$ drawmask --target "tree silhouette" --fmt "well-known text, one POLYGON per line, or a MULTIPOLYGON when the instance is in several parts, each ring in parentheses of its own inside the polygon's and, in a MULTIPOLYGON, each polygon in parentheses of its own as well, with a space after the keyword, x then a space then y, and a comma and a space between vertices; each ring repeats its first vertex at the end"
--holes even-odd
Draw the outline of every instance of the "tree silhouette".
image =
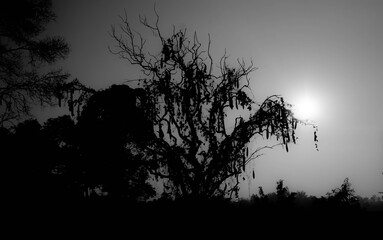
POLYGON ((68 115, 64 115, 56 118, 49 118, 44 124, 41 131, 49 145, 44 150, 50 157, 51 155, 49 166, 50 171, 49 188, 50 197, 65 199, 78 199, 82 194, 79 182, 79 177, 81 174, 79 166, 80 153, 78 147, 78 137, 76 125, 73 119, 68 115))
POLYGON ((288 187, 284 187, 284 183, 283 183, 284 181, 283 180, 279 180, 278 182, 277 180, 277 185, 276 190, 277 190, 276 192, 278 197, 281 198, 286 198, 289 194, 289 192, 288 187))
POLYGON ((358 208, 360 207, 359 203, 359 199, 355 196, 355 191, 351 187, 351 183, 349 183, 349 179, 345 178, 343 183, 340 188, 336 188, 331 191, 331 192, 327 193, 329 203, 331 206, 343 209, 352 208, 358 208))
POLYGON ((142 96, 142 91, 132 89, 125 85, 114 85, 107 89, 99 91, 90 97, 83 109, 79 118, 77 126, 78 134, 78 144, 81 156, 80 162, 83 173, 81 181, 87 189, 92 190, 101 186, 106 193, 111 197, 118 198, 127 198, 134 200, 141 198, 147 199, 155 194, 154 190, 149 183, 146 182, 148 178, 148 172, 142 159, 142 155, 135 151, 137 145, 142 145, 152 137, 152 125, 147 119, 142 110, 137 106, 137 102, 142 96))
POLYGON ((62 37, 40 37, 45 30, 47 24, 55 19, 55 15, 52 11, 51 0, 45 0, 34 1, 26 0, 6 0, 0 2, 0 110, 0 124, 11 123, 30 113, 31 104, 39 103, 42 104, 54 104, 53 100, 57 94, 59 87, 63 85, 68 76, 67 74, 63 74, 61 70, 53 70, 46 72, 42 70, 46 64, 50 64, 59 59, 65 58, 69 52, 68 46, 62 37))
POLYGON ((67 147, 75 144, 75 123, 72 118, 68 115, 64 115, 56 118, 51 118, 47 120, 44 124, 43 129, 44 133, 47 137, 48 138, 58 146, 63 147, 67 147))
POLYGON ((77 105, 77 122, 69 115, 48 119, 42 127, 36 119, 30 119, 22 122, 12 128, 0 127, 0 139, 5 166, 9 180, 9 194, 19 200, 42 202, 53 200, 61 201, 88 198, 107 194, 108 198, 129 200, 133 201, 144 200, 155 195, 154 189, 148 182, 148 171, 142 154, 136 151, 136 145, 143 145, 153 136, 152 126, 140 108, 139 101, 145 97, 142 92, 123 85, 118 86, 114 85, 108 89, 96 91, 86 88, 76 80, 64 85, 63 99, 67 102, 72 113, 77 105))
POLYGON ((292 209, 292 208, 294 204, 296 193, 294 192, 290 193, 289 188, 284 186, 284 181, 282 180, 278 180, 277 183, 276 189, 277 201, 278 207, 281 207, 285 209, 292 209))
POLYGON ((138 80, 138 84, 146 93, 146 98, 142 99, 141 104, 147 116, 153 124, 154 139, 140 149, 151 163, 151 173, 164 180, 165 191, 169 191, 174 198, 199 199, 206 199, 216 196, 230 196, 234 193, 238 193, 238 186, 248 163, 257 156, 260 149, 249 151, 248 144, 254 136, 273 137, 288 151, 288 144, 296 142, 295 129, 300 121, 296 119, 282 97, 275 95, 268 97, 262 104, 257 104, 249 97, 251 93, 249 74, 256 69, 251 62, 249 66, 242 60, 237 60, 238 67, 229 66, 227 54, 220 58, 219 67, 215 69, 213 59, 210 53, 210 38, 207 49, 202 49, 196 34, 189 40, 185 30, 174 31, 168 39, 163 35, 158 26, 159 17, 156 11, 157 19, 155 24, 148 23, 147 19, 140 17, 140 22, 152 32, 161 45, 161 51, 157 54, 147 52, 142 35, 131 28, 126 15, 121 17, 120 33, 114 26, 110 34, 117 45, 109 50, 132 64, 138 65, 146 77, 138 80), (235 109, 247 112, 248 118, 236 116, 233 130, 229 131, 228 112, 235 109))

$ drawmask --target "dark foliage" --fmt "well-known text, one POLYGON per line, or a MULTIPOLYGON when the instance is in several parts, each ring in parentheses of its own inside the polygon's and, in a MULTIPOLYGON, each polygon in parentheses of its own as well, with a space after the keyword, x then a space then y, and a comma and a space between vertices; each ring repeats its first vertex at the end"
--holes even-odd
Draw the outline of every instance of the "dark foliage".
POLYGON ((21 200, 29 201, 70 200, 76 201, 96 198, 100 200, 108 198, 134 202, 140 200, 144 200, 155 195, 153 187, 147 182, 149 175, 142 156, 134 151, 136 144, 143 144, 151 138, 152 134, 149 123, 136 103, 140 97, 140 92, 125 86, 113 86, 108 89, 95 92, 85 104, 77 122, 67 115, 47 120, 42 127, 36 120, 27 120, 18 124, 14 129, 1 128, 0 140, 4 149, 2 155, 7 169, 9 196, 21 200))
POLYGON ((275 193, 264 194, 261 187, 258 195, 253 195, 250 200, 250 204, 260 211, 271 211, 285 210, 297 212, 325 213, 350 212, 360 212, 368 210, 368 209, 360 204, 360 197, 355 196, 347 177, 340 188, 333 189, 326 197, 321 197, 307 196, 305 192, 301 191, 295 192, 290 192, 287 187, 284 187, 282 179, 278 181, 275 193))
POLYGON ((145 116, 143 110, 137 107, 137 103, 142 97, 141 92, 124 85, 113 85, 109 89, 100 91, 90 97, 83 109, 82 113, 78 119, 78 144, 81 155, 82 168, 85 170, 84 180, 84 184, 89 188, 93 189, 100 185, 111 196, 127 198, 136 198, 141 196, 145 199, 154 195, 155 193, 151 186, 145 182, 148 177, 148 171, 143 162, 143 156, 135 151, 137 145, 143 145, 149 141, 153 135, 152 128, 150 123, 145 116))

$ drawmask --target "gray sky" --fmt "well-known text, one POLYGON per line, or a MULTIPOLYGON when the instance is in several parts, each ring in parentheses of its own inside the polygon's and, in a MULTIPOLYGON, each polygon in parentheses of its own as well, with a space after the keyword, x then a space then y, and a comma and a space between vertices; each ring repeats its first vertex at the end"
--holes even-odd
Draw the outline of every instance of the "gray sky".
MULTIPOLYGON (((357 194, 368 197, 383 190, 383 93, 383 1, 357 0, 331 1, 323 0, 317 1, 263 0, 245 1, 241 0, 223 1, 183 1, 157 0, 156 7, 160 17, 160 25, 164 33, 171 33, 173 26, 187 28, 189 33, 197 32, 200 40, 205 44, 211 34, 213 56, 218 61, 226 49, 233 62, 239 57, 248 61, 252 58, 257 69, 252 75, 252 89, 257 101, 261 101, 271 94, 282 94, 286 100, 298 106, 304 102, 315 102, 310 116, 319 126, 319 152, 314 147, 312 127, 300 127, 298 144, 290 147, 289 154, 279 148, 267 151, 252 164, 256 172, 256 179, 250 182, 251 193, 256 193, 259 186, 263 186, 265 192, 275 191, 276 180, 283 179, 291 191, 303 190, 310 195, 320 196, 341 185, 344 179, 348 176, 357 194)), ((63 35, 71 46, 72 52, 66 60, 59 63, 69 73, 87 85, 98 89, 142 76, 138 69, 108 52, 108 44, 112 47, 114 43, 108 34, 111 25, 120 23, 118 16, 126 10, 133 27, 140 31, 144 31, 138 22, 138 14, 146 15, 149 20, 155 20, 153 9, 154 1, 115 0, 101 1, 70 0, 64 1, 54 0, 53 5, 58 17, 57 21, 49 25, 49 33, 63 35)), ((46 110, 38 118, 43 119, 62 110, 46 110)), ((248 183, 244 182, 241 196, 249 196, 248 183)), ((253 149, 267 143, 258 138, 253 145, 253 149)), ((149 34, 148 45, 153 38, 149 34)))

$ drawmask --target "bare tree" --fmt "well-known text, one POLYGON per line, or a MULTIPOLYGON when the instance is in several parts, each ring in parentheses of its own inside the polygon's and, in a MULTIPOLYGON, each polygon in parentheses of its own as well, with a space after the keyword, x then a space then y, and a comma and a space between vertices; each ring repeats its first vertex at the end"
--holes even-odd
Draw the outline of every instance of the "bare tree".
MULTIPOLYGON (((237 60, 237 67, 230 67, 226 53, 220 58, 218 67, 214 66, 213 58, 210 53, 211 42, 209 37, 208 47, 204 50, 195 33, 189 40, 185 29, 173 32, 169 38, 164 37, 158 25, 159 17, 155 10, 157 18, 155 24, 150 24, 145 17, 140 17, 140 22, 154 33, 155 38, 161 43, 162 49, 157 55, 146 51, 146 41, 141 34, 132 29, 126 16, 120 16, 122 22, 117 29, 113 26, 109 35, 116 41, 116 46, 110 48, 111 52, 141 68, 146 77, 137 81, 146 93, 146 98, 141 101, 147 115, 153 123, 156 138, 142 150, 145 154, 155 176, 164 180, 165 191, 169 191, 174 198, 207 199, 216 196, 230 196, 234 193, 238 194, 240 179, 248 163, 259 155, 259 149, 249 152, 248 144, 254 136, 276 137, 279 145, 283 145, 288 152, 288 145, 296 141, 295 131, 297 124, 302 122, 295 118, 282 97, 277 95, 270 96, 263 103, 258 104, 249 97, 251 92, 249 74, 256 69, 252 62, 248 65, 242 60, 237 60), (235 118, 234 130, 228 131, 227 114, 232 109, 242 109, 251 115, 247 120, 240 116, 235 118)), ((317 140, 315 128, 315 142, 317 140)))
POLYGON ((55 19, 55 15, 52 11, 51 0, 30 1, 26 0, 17 0, 13 1, 5 0, 0 3, 0 125, 7 123, 11 123, 30 113, 30 109, 31 105, 36 103, 45 104, 53 104, 59 87, 64 84, 69 75, 64 73, 60 70, 42 71, 46 64, 54 63, 56 60, 65 58, 69 52, 69 47, 62 37, 57 36, 53 37, 42 37, 41 35, 45 30, 46 25, 55 19))

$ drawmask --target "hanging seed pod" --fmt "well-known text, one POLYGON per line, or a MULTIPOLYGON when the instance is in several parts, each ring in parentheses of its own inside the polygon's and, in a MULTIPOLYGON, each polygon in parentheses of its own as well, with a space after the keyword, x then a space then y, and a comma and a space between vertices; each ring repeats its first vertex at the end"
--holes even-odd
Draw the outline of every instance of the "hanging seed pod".
POLYGON ((246 157, 248 157, 249 151, 247 147, 246 150, 246 157))
POLYGON ((286 146, 286 150, 288 153, 289 150, 288 148, 288 144, 284 145, 286 146))
POLYGON ((159 135, 160 139, 163 139, 164 135, 162 128, 162 126, 160 122, 159 124, 159 135))
POLYGON ((255 179, 255 173, 254 169, 252 173, 253 179, 255 179))
POLYGON ((246 158, 243 154, 242 161, 243 159, 243 171, 245 171, 246 158))
POLYGON ((269 136, 269 130, 267 126, 266 131, 266 137, 268 140, 269 136))
POLYGON ((271 132, 273 136, 275 133, 275 128, 273 122, 271 125, 271 132))
POLYGON ((170 122, 169 121, 168 125, 167 129, 168 127, 167 131, 167 134, 170 136, 172 136, 172 134, 170 122))
POLYGON ((231 109, 233 109, 234 105, 233 107, 233 98, 229 98, 229 104, 231 109))
POLYGON ((72 100, 70 98, 68 101, 69 110, 71 114, 71 116, 74 116, 73 110, 74 112, 73 105, 74 105, 72 100))

